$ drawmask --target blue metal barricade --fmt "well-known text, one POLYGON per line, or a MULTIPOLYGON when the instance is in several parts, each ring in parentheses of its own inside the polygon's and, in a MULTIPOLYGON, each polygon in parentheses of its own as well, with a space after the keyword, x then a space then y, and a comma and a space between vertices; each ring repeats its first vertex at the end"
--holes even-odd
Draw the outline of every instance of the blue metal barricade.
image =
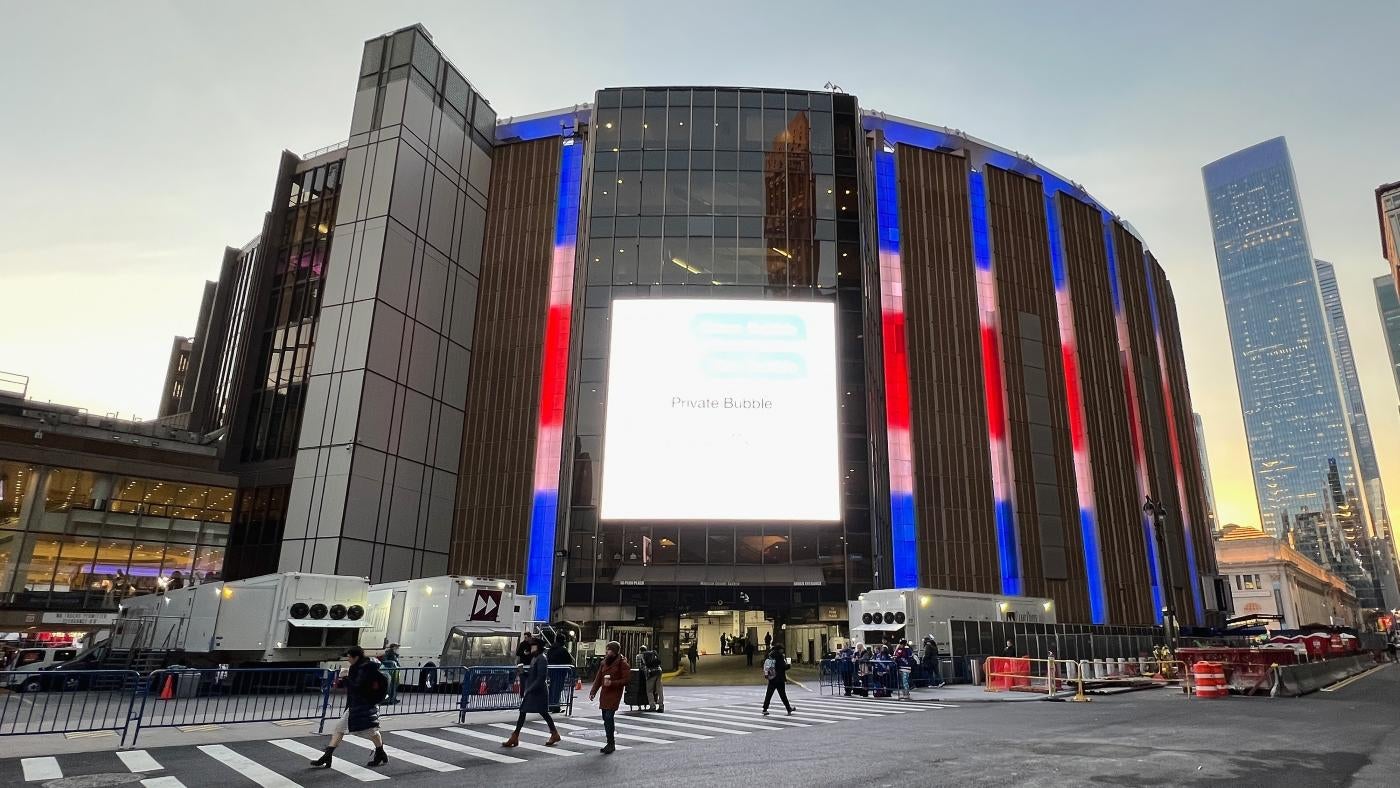
POLYGON ((123 741, 134 717, 133 706, 142 679, 137 672, 121 670, 100 670, 96 671, 0 671, 0 733, 0 735, 15 735, 110 731, 120 734, 123 741))
POLYGON ((190 669, 174 667, 152 673, 146 691, 141 693, 132 740, 133 746, 143 728, 178 727, 256 722, 314 721, 323 726, 328 715, 331 691, 336 672, 317 668, 190 669))
MULTIPOLYGON (((390 692, 384 703, 380 704, 378 710, 381 717, 417 714, 450 712, 458 710, 468 668, 462 667, 438 667, 433 669, 433 681, 423 681, 424 670, 420 668, 383 669, 390 682, 390 692)), ((346 698, 342 691, 331 694, 331 701, 327 714, 329 718, 336 718, 345 710, 346 698)))

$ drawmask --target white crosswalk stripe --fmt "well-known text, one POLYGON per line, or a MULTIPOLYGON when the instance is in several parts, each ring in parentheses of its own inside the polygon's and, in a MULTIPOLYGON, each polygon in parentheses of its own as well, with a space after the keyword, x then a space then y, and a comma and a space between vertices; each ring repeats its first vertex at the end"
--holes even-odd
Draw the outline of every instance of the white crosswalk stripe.
POLYGON ((774 726, 763 723, 739 721, 732 719, 724 713, 713 714, 698 710, 694 711, 689 710, 679 713, 668 713, 667 718, 733 726, 751 730, 782 730, 781 726, 774 726))
MULTIPOLYGON (((630 741, 639 741, 645 743, 667 744, 671 742, 668 740, 630 734, 623 734, 614 732, 614 739, 624 739, 630 741)), ((558 722, 556 720, 556 725, 565 730, 582 731, 590 731, 595 730, 581 726, 558 722)), ((606 741, 604 738, 600 738, 600 742, 606 741)))
POLYGON ((117 751, 117 755, 129 771, 134 773, 145 772, 162 771, 162 766, 145 750, 131 750, 129 751, 117 751))
MULTIPOLYGON (((602 718, 585 712, 573 717, 558 716, 555 723, 563 737, 558 746, 544 746, 548 732, 542 720, 532 720, 522 731, 518 747, 504 751, 499 745, 514 728, 511 723, 485 721, 452 726, 385 732, 395 745, 385 746, 391 762, 385 769, 370 769, 362 765, 373 745, 363 738, 350 738, 332 763, 336 779, 358 782, 380 782, 428 772, 455 772, 484 761, 492 765, 515 765, 529 761, 589 754, 604 745, 602 718)), ((667 713, 619 714, 615 721, 618 750, 712 739, 727 735, 771 734, 791 729, 863 721, 894 716, 927 714, 959 708, 951 703, 808 695, 796 697, 796 712, 789 716, 781 706, 771 709, 771 716, 763 716, 759 698, 745 692, 728 704, 672 705, 667 713)), ((239 785, 251 788, 301 788, 300 782, 322 783, 305 764, 320 755, 324 740, 306 737, 223 745, 204 745, 154 750, 117 751, 116 756, 142 788, 200 788, 207 785, 239 785), (221 765, 179 756, 180 749, 196 749, 221 765)), ((19 784, 19 771, 29 785, 93 771, 91 761, 76 753, 57 756, 0 760, 0 784, 19 784)), ((721 693, 704 693, 706 698, 721 698, 721 693)))
POLYGON ((29 782, 61 778, 63 773, 55 757, 32 757, 22 759, 21 764, 25 780, 29 782))
MULTIPOLYGON (((639 721, 644 720, 649 725, 659 725, 664 727, 677 727, 688 730, 698 730, 725 734, 746 735, 752 731, 721 728, 710 725, 704 725, 672 719, 668 720, 662 719, 655 715, 645 717, 629 716, 625 718, 630 721, 639 721)), ((656 728, 652 728, 653 732, 659 732, 656 728)))
MULTIPOLYGON (((536 736, 542 738, 549 738, 549 732, 526 727, 521 730, 522 735, 536 736)), ((594 745, 600 743, 595 741, 571 736, 561 736, 562 741, 567 741, 576 744, 581 744, 594 745)), ((514 731, 514 726, 504 723, 494 723, 491 727, 510 731, 514 731)), ((622 745, 616 745, 616 749, 620 750, 628 748, 622 745)))
MULTIPOLYGON (((423 756, 386 744, 384 748, 387 755, 393 759, 420 766, 437 772, 447 772, 461 770, 462 767, 423 756)), ((342 740, 343 743, 373 751, 374 747, 373 743, 362 738, 351 736, 342 740)))
MULTIPOLYGON (((519 748, 531 751, 547 753, 558 756, 573 756, 581 754, 558 745, 550 747, 521 740, 518 744, 519 748)), ((493 742, 498 745, 503 740, 499 735, 477 731, 463 727, 447 727, 440 730, 461 736, 477 738, 493 742)), ((562 728, 566 727, 561 723, 557 723, 562 728)))
POLYGON ((422 743, 500 763, 523 763, 525 759, 515 757, 473 747, 455 741, 451 741, 409 730, 392 731, 395 735, 404 737, 422 743))
POLYGON ((737 709, 726 709, 720 710, 703 709, 699 710, 685 710, 692 717, 705 717, 725 721, 729 721, 733 724, 757 724, 761 722, 760 726, 794 727, 810 727, 812 723, 793 720, 780 711, 775 711, 770 717, 763 717, 761 709, 757 711, 757 717, 747 717, 744 711, 737 709))
MULTIPOLYGON (((344 757, 333 757, 330 767, 335 771, 353 778, 362 782, 370 782, 390 779, 386 775, 349 762, 344 757)), ((314 761, 322 755, 322 751, 316 749, 303 743, 288 739, 269 740, 272 745, 314 761)))
MULTIPOLYGON (((265 788, 301 788, 298 784, 222 745, 200 745, 198 749, 243 776, 265 788)), ((215 779, 212 784, 227 784, 227 780, 215 779)))

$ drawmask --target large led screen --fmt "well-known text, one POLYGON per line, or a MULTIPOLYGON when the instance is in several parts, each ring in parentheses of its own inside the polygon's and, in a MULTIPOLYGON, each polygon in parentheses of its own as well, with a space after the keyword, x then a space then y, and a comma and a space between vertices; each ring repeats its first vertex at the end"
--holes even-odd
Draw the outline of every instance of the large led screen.
POLYGON ((830 522, 840 520, 835 324, 832 303, 748 300, 649 299, 613 301, 600 517, 605 520, 830 522))

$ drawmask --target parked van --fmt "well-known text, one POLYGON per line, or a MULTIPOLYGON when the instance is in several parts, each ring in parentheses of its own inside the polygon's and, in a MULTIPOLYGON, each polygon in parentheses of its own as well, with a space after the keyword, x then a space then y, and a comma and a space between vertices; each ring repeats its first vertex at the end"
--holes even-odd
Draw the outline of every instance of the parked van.
POLYGON ((17 651, 7 668, 4 678, 3 685, 13 690, 28 692, 37 691, 44 688, 41 677, 32 672, 50 669, 55 666, 73 660, 79 649, 71 645, 56 647, 45 647, 25 648, 17 651))

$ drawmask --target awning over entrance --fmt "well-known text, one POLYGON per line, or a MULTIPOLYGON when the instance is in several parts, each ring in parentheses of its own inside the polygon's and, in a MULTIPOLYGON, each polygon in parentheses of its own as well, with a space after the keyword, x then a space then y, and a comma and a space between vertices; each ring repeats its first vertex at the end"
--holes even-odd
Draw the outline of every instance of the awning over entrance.
POLYGON ((640 566, 631 565, 618 568, 614 581, 617 585, 704 586, 818 586, 824 584, 824 577, 820 567, 793 566, 640 566))

